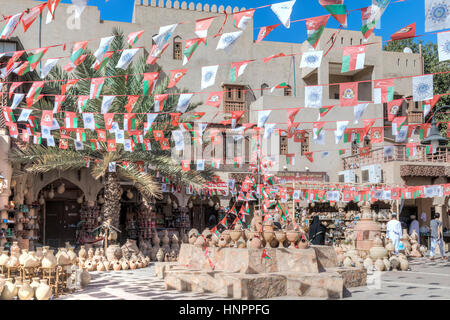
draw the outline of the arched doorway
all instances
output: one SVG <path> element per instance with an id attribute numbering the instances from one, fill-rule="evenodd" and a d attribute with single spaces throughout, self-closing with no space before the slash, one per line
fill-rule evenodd
<path id="1" fill-rule="evenodd" d="M 60 179 L 49 184 L 40 191 L 45 200 L 42 212 L 44 212 L 44 227 L 43 242 L 47 245 L 55 248 L 64 246 L 65 242 L 75 243 L 77 227 L 80 220 L 80 214 L 81 204 L 76 200 L 83 195 L 82 189 L 65 179 Z M 60 187 L 64 183 L 64 188 Z"/>
<path id="2" fill-rule="evenodd" d="M 188 202 L 189 211 L 191 224 L 192 227 L 195 228 L 201 232 L 208 227 L 212 227 L 219 222 L 219 215 L 218 213 L 220 205 L 220 200 L 217 196 L 209 197 L 201 196 L 197 195 L 191 197 Z"/>

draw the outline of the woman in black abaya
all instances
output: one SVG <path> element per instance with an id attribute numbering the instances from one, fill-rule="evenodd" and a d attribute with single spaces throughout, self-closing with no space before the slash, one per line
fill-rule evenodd
<path id="1" fill-rule="evenodd" d="M 312 224 L 310 225 L 309 232 L 309 239 L 311 244 L 316 245 L 324 245 L 325 243 L 325 238 L 326 228 L 320 221 L 318 216 L 314 216 Z"/>

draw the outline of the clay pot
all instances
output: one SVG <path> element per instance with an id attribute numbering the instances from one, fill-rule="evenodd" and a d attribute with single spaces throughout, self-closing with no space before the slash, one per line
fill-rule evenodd
<path id="1" fill-rule="evenodd" d="M 386 271 L 390 271 L 392 268 L 390 261 L 386 258 L 385 259 L 384 257 L 383 262 L 385 265 L 385 269 Z"/>
<path id="2" fill-rule="evenodd" d="M 24 264 L 25 259 L 28 257 L 28 251 L 27 249 L 24 249 L 23 248 L 22 253 L 19 257 L 19 264 L 23 266 Z"/>
<path id="3" fill-rule="evenodd" d="M 7 267 L 12 268 L 18 267 L 20 265 L 18 257 L 14 256 L 11 256 L 8 261 L 7 263 Z"/>
<path id="4" fill-rule="evenodd" d="M 77 256 L 72 247 L 70 247 L 66 250 L 68 250 L 67 253 L 71 264 L 76 264 L 77 258 Z"/>
<path id="5" fill-rule="evenodd" d="M 372 270 L 373 266 L 373 260 L 369 257 L 367 257 L 364 261 L 363 266 L 368 270 Z"/>
<path id="6" fill-rule="evenodd" d="M 157 253 L 156 256 L 156 258 L 158 262 L 162 262 L 164 259 L 164 253 L 162 249 L 160 248 Z"/>
<path id="7" fill-rule="evenodd" d="M 406 258 L 401 259 L 403 258 L 399 259 L 400 261 L 400 269 L 403 271 L 408 271 L 409 265 L 409 263 L 407 259 Z"/>
<path id="8" fill-rule="evenodd" d="M 143 261 L 139 260 L 136 262 L 136 268 L 139 269 L 144 267 L 145 265 Z"/>
<path id="9" fill-rule="evenodd" d="M 282 247 L 282 243 L 286 240 L 286 233 L 283 231 L 275 231 L 275 237 L 278 241 L 279 243 L 279 247 Z"/>
<path id="10" fill-rule="evenodd" d="M 40 264 L 40 260 L 36 255 L 34 251 L 30 251 L 27 256 L 23 262 L 23 266 L 27 268 L 30 267 L 38 267 Z"/>
<path id="11" fill-rule="evenodd" d="M 289 249 L 290 248 L 295 248 L 295 244 L 299 238 L 300 236 L 300 232 L 298 231 L 290 230 L 292 231 L 287 231 L 286 234 L 287 239 L 290 243 Z"/>
<path id="12" fill-rule="evenodd" d="M 273 231 L 263 231 L 263 237 L 266 242 L 266 246 L 264 247 L 268 248 L 272 247 L 270 246 L 270 242 L 274 239 L 275 235 Z"/>
<path id="13" fill-rule="evenodd" d="M 257 249 L 261 248 L 262 244 L 261 240 L 259 238 L 255 237 L 254 236 L 250 243 L 250 248 L 255 249 Z"/>
<path id="14" fill-rule="evenodd" d="M 49 300 L 52 294 L 52 290 L 50 286 L 48 285 L 47 280 L 48 279 L 42 279 L 41 278 L 39 287 L 36 290 L 35 295 L 37 300 Z"/>
<path id="15" fill-rule="evenodd" d="M 222 238 L 223 236 L 225 240 L 228 244 L 231 240 L 230 230 L 224 230 L 221 234 Z"/>
<path id="16" fill-rule="evenodd" d="M 54 268 L 57 266 L 57 262 L 56 258 L 53 254 L 53 250 L 52 250 L 49 249 L 44 252 L 44 256 L 41 262 L 41 266 L 44 268 Z"/>
<path id="17" fill-rule="evenodd" d="M 129 265 L 130 269 L 131 270 L 135 270 L 137 267 L 137 265 L 135 261 L 130 261 Z"/>
<path id="18" fill-rule="evenodd" d="M 395 256 L 391 256 L 389 260 L 392 267 L 394 269 L 400 270 L 400 263 L 399 259 Z"/>
<path id="19" fill-rule="evenodd" d="M 5 276 L 4 274 L 0 274 L 0 293 L 1 293 L 5 284 Z"/>
<path id="20" fill-rule="evenodd" d="M 0 266 L 6 266 L 10 258 L 8 254 L 8 251 L 2 251 L 2 254 L 0 256 Z"/>
<path id="21" fill-rule="evenodd" d="M 16 288 L 14 294 L 16 297 L 17 295 L 19 290 L 22 285 L 22 279 L 18 277 L 16 277 L 15 276 L 14 281 Z"/>
<path id="22" fill-rule="evenodd" d="M 16 241 L 14 241 L 12 246 L 10 248 L 11 256 L 16 256 L 18 259 L 20 256 L 20 254 L 21 250 L 19 246 L 18 247 L 18 242 Z"/>
<path id="23" fill-rule="evenodd" d="M 84 245 L 82 245 L 81 244 L 80 249 L 78 253 L 78 257 L 81 259 L 86 259 L 87 255 L 87 252 Z"/>
<path id="24" fill-rule="evenodd" d="M 101 262 L 101 261 L 97 263 L 96 270 L 100 272 L 103 271 L 105 271 L 105 268 L 103 262 Z"/>
<path id="25" fill-rule="evenodd" d="M 243 231 L 241 230 L 230 230 L 229 235 L 230 233 L 231 240 L 235 242 L 239 240 L 241 237 L 243 233 Z"/>
<path id="26" fill-rule="evenodd" d="M 30 286 L 33 290 L 35 295 L 36 288 L 37 289 L 39 287 L 40 283 L 40 279 L 39 277 L 35 277 L 33 279 L 32 277 L 32 282 L 31 282 Z"/>
<path id="27" fill-rule="evenodd" d="M 353 264 L 352 259 L 349 256 L 345 257 L 345 258 L 343 262 L 343 266 L 346 267 L 352 267 Z"/>
<path id="28" fill-rule="evenodd" d="M 117 245 L 110 245 L 106 250 L 105 254 L 107 259 L 110 261 L 119 260 L 122 258 L 123 254 L 121 248 Z"/>
<path id="29" fill-rule="evenodd" d="M 21 300 L 31 300 L 34 296 L 34 290 L 30 285 L 30 280 L 24 280 L 23 283 L 18 291 L 18 298 Z"/>
<path id="30" fill-rule="evenodd" d="M 111 267 L 111 263 L 107 260 L 106 260 L 104 261 L 103 262 L 103 266 L 104 264 L 105 271 L 109 271 Z"/>
<path id="31" fill-rule="evenodd" d="M 388 252 L 388 255 L 391 256 L 395 250 L 395 248 L 393 244 L 391 239 L 388 239 L 388 242 L 385 247 Z"/>
<path id="32" fill-rule="evenodd" d="M 385 269 L 385 265 L 382 259 L 380 258 L 378 258 L 375 263 L 375 268 L 379 271 L 384 271 Z"/>
<path id="33" fill-rule="evenodd" d="M 13 279 L 11 278 L 7 278 L 5 281 L 5 282 L 1 296 L 1 299 L 4 300 L 11 300 L 15 297 L 17 289 L 15 284 L 13 283 Z"/>
<path id="34" fill-rule="evenodd" d="M 113 263 L 113 270 L 116 271 L 120 271 L 121 269 L 121 265 L 120 261 L 116 260 Z"/>
<path id="35" fill-rule="evenodd" d="M 93 259 L 93 258 L 95 254 L 95 252 L 93 248 L 92 247 L 88 249 L 88 257 L 89 259 Z"/>
<path id="36" fill-rule="evenodd" d="M 206 243 L 204 238 L 202 237 L 198 237 L 195 242 L 194 244 L 196 247 L 200 247 L 202 248 L 204 247 Z"/>
<path id="37" fill-rule="evenodd" d="M 246 242 L 242 239 L 241 239 L 237 241 L 236 246 L 238 248 L 246 248 Z"/>
<path id="38" fill-rule="evenodd" d="M 123 260 L 121 264 L 122 270 L 127 270 L 129 269 L 129 265 L 128 261 L 124 260 Z"/>

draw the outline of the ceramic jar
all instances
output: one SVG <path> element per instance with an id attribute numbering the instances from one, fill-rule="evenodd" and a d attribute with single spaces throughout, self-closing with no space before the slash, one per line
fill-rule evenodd
<path id="1" fill-rule="evenodd" d="M 37 300 L 49 300 L 52 294 L 52 290 L 50 286 L 48 285 L 47 280 L 48 279 L 42 279 L 41 278 L 39 287 L 37 287 L 35 294 Z"/>
<path id="2" fill-rule="evenodd" d="M 27 249 L 24 249 L 23 248 L 22 253 L 19 257 L 19 264 L 23 266 L 24 264 L 25 259 L 28 257 L 28 251 Z"/>
<path id="3" fill-rule="evenodd" d="M 157 253 L 156 256 L 156 258 L 158 262 L 162 262 L 164 258 L 164 253 L 162 249 L 160 248 Z"/>
<path id="4" fill-rule="evenodd" d="M 53 254 L 53 250 L 47 249 L 49 250 L 45 250 L 44 255 L 44 256 L 41 262 L 41 266 L 44 268 L 54 268 L 57 266 L 57 262 L 56 258 Z"/>
<path id="5" fill-rule="evenodd" d="M 80 249 L 78 253 L 78 257 L 81 259 L 86 259 L 87 255 L 87 252 L 84 245 L 82 245 L 81 244 Z"/>
<path id="6" fill-rule="evenodd" d="M 97 268 L 96 266 L 97 271 L 102 272 L 100 271 L 105 271 L 105 269 L 104 265 L 102 261 L 101 261 L 97 263 Z"/>
<path id="7" fill-rule="evenodd" d="M 36 256 L 39 260 L 40 261 L 41 261 L 44 255 L 43 252 L 43 248 L 41 247 L 37 247 L 36 250 L 35 256 L 36 254 Z"/>
<path id="8" fill-rule="evenodd" d="M 129 269 L 129 265 L 128 261 L 124 260 L 123 260 L 121 264 L 122 270 L 127 270 Z"/>
<path id="9" fill-rule="evenodd" d="M 378 271 L 384 271 L 385 269 L 385 265 L 382 259 L 380 258 L 378 258 L 375 263 L 375 266 Z"/>
<path id="10" fill-rule="evenodd" d="M 409 263 L 407 259 L 405 258 L 401 258 L 399 259 L 400 263 L 400 269 L 403 271 L 407 271 L 409 267 Z"/>
<path id="11" fill-rule="evenodd" d="M 69 259 L 71 264 L 76 264 L 77 258 L 77 256 L 72 247 L 70 247 L 66 250 L 68 250 L 67 253 L 69 257 Z"/>
<path id="12" fill-rule="evenodd" d="M 115 260 L 113 263 L 113 269 L 114 271 L 118 271 L 121 270 L 121 264 L 119 260 Z"/>
<path id="13" fill-rule="evenodd" d="M 34 267 L 32 268 L 37 267 L 40 265 L 40 261 L 38 257 L 36 257 L 36 255 L 34 251 L 30 251 L 32 252 L 29 252 L 22 265 L 27 268 Z"/>
<path id="14" fill-rule="evenodd" d="M 82 288 L 84 288 L 88 286 L 91 280 L 91 277 L 89 273 L 86 269 L 87 268 L 82 268 L 82 270 L 80 274 L 80 284 Z"/>
<path id="15" fill-rule="evenodd" d="M 8 261 L 7 263 L 7 267 L 12 268 L 19 267 L 20 264 L 19 261 L 18 257 L 14 256 L 11 256 Z"/>
<path id="16" fill-rule="evenodd" d="M 343 262 L 343 266 L 346 267 L 352 267 L 353 264 L 352 259 L 349 256 L 345 257 L 345 258 Z"/>
<path id="17" fill-rule="evenodd" d="M 117 245 L 110 245 L 106 250 L 105 254 L 108 260 L 111 261 L 118 260 L 122 258 L 122 252 L 121 248 Z"/>
<path id="18" fill-rule="evenodd" d="M 1 296 L 1 299 L 4 300 L 11 300 L 15 297 L 17 288 L 16 289 L 16 285 L 13 283 L 13 279 L 11 278 L 7 278 L 5 281 L 5 282 Z"/>
<path id="19" fill-rule="evenodd" d="M 30 286 L 33 290 L 35 295 L 36 288 L 37 289 L 39 287 L 40 283 L 40 279 L 39 277 L 35 277 L 33 279 L 32 277 L 32 282 L 31 282 Z"/>
<path id="20" fill-rule="evenodd" d="M 392 267 L 390 262 L 386 257 L 383 260 L 384 265 L 385 263 L 385 269 L 386 271 L 390 271 Z"/>
<path id="21" fill-rule="evenodd" d="M 388 257 L 388 251 L 383 247 L 381 238 L 377 235 L 374 240 L 373 242 L 373 246 L 369 251 L 370 256 L 373 260 L 382 259 L 386 257 Z"/>
<path id="22" fill-rule="evenodd" d="M 31 300 L 34 296 L 34 290 L 30 285 L 30 280 L 24 280 L 23 283 L 18 291 L 18 298 L 21 300 Z"/>
<path id="23" fill-rule="evenodd" d="M 394 269 L 400 270 L 400 263 L 399 259 L 395 256 L 391 256 L 389 260 L 392 267 Z"/>
<path id="24" fill-rule="evenodd" d="M 262 244 L 262 241 L 257 237 L 253 237 L 251 241 L 250 242 L 250 248 L 254 249 L 258 249 L 261 248 Z"/>
<path id="25" fill-rule="evenodd" d="M 287 239 L 290 243 L 289 249 L 290 248 L 295 248 L 295 244 L 299 238 L 300 236 L 300 232 L 298 231 L 290 230 L 292 231 L 287 231 L 286 234 Z"/>
<path id="26" fill-rule="evenodd" d="M 13 244 L 10 249 L 11 255 L 12 256 L 16 256 L 18 259 L 20 256 L 20 254 L 21 250 L 19 246 L 18 247 L 18 242 L 16 241 L 14 241 Z"/>
<path id="27" fill-rule="evenodd" d="M 129 263 L 130 270 L 135 270 L 137 268 L 137 264 L 136 261 L 131 260 Z"/>
<path id="28" fill-rule="evenodd" d="M 2 254 L 0 256 L 0 266 L 2 266 L 6 267 L 8 262 L 10 258 L 8 254 L 8 251 L 2 251 Z"/>
<path id="29" fill-rule="evenodd" d="M 71 264 L 71 261 L 66 249 L 67 248 L 59 248 L 59 249 L 55 257 L 56 257 L 57 264 L 63 266 Z"/>
<path id="30" fill-rule="evenodd" d="M 363 266 L 364 264 L 364 267 L 368 270 L 372 270 L 373 266 L 373 262 L 371 258 L 369 257 L 367 257 L 364 261 Z"/>
<path id="31" fill-rule="evenodd" d="M 103 261 L 103 266 L 104 264 L 105 271 L 109 271 L 111 266 L 111 264 L 108 260 L 104 260 L 106 261 Z"/>

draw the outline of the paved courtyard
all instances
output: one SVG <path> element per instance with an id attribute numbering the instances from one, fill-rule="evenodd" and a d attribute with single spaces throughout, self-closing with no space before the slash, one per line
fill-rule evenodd
<path id="1" fill-rule="evenodd" d="M 381 273 L 380 281 L 375 280 L 369 287 L 350 288 L 347 293 L 345 299 L 430 299 L 450 299 L 450 262 L 438 259 L 434 261 L 425 258 L 421 258 L 410 261 L 411 271 L 406 272 L 396 271 L 385 272 Z M 86 289 L 78 291 L 73 294 L 63 296 L 58 299 L 67 300 L 71 299 L 80 300 L 114 300 L 125 299 L 134 300 L 157 299 L 166 300 L 177 299 L 182 300 L 187 299 L 198 300 L 225 299 L 214 294 L 171 291 L 165 290 L 163 281 L 154 277 L 154 267 L 150 267 L 132 271 L 106 272 L 91 272 L 91 283 Z M 301 297 L 281 297 L 275 299 L 279 300 L 292 299 L 306 299 Z"/>

